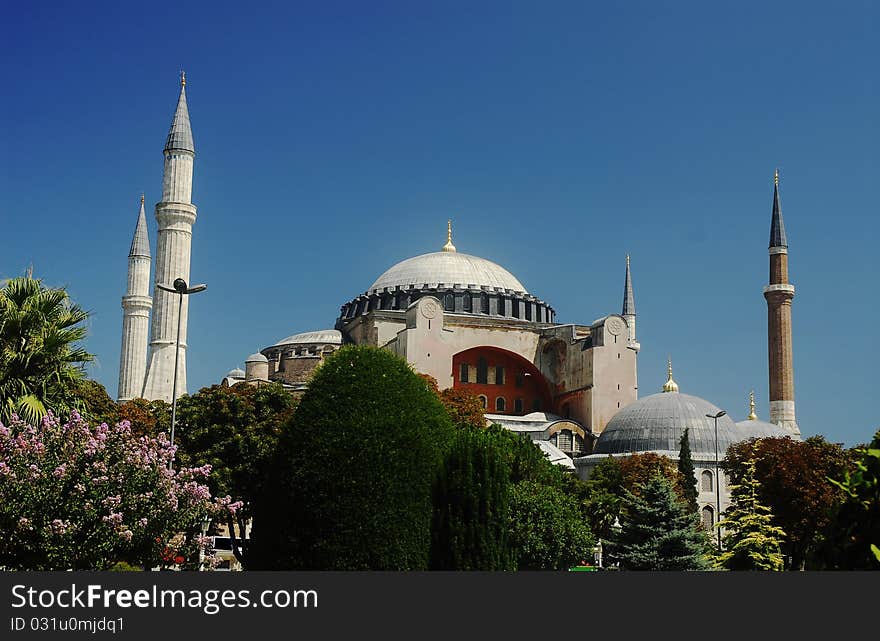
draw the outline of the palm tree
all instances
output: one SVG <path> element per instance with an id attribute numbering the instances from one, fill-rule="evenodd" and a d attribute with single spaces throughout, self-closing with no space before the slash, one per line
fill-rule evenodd
<path id="1" fill-rule="evenodd" d="M 28 275 L 7 280 L 0 291 L 0 419 L 7 423 L 13 413 L 32 424 L 37 424 L 49 409 L 60 416 L 83 404 L 74 393 L 75 386 L 84 378 L 84 365 L 95 358 L 76 344 L 86 336 L 86 328 L 81 324 L 88 318 L 88 313 L 72 302 L 64 288 L 53 289 L 44 287 L 41 280 Z"/>

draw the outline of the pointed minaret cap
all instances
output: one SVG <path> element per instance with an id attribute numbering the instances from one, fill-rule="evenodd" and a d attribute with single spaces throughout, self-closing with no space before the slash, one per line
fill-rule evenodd
<path id="1" fill-rule="evenodd" d="M 146 218 L 144 208 L 144 196 L 142 193 L 141 198 L 139 215 L 131 246 L 129 255 L 130 257 L 137 256 L 145 257 L 149 258 L 151 256 L 150 251 L 147 226 Z"/>
<path id="2" fill-rule="evenodd" d="M 625 287 L 622 314 L 624 316 L 630 315 L 635 316 L 636 312 L 630 269 L 630 256 L 626 254 L 626 268 Z"/>
<path id="3" fill-rule="evenodd" d="M 457 252 L 456 247 L 452 243 L 452 231 L 451 220 L 448 220 L 447 229 L 447 239 L 446 243 L 442 248 L 442 252 Z"/>
<path id="4" fill-rule="evenodd" d="M 748 420 L 757 420 L 758 418 L 756 411 L 756 407 L 754 391 L 752 390 L 749 395 L 750 403 L 750 412 L 748 416 Z"/>
<path id="5" fill-rule="evenodd" d="M 769 248 L 782 247 L 787 248 L 787 242 L 783 220 L 779 198 L 779 173 L 777 168 L 774 174 L 774 188 L 771 225 Z"/>
<path id="6" fill-rule="evenodd" d="M 667 374 L 668 378 L 662 389 L 663 392 L 678 392 L 679 388 L 678 384 L 673 380 L 671 358 L 668 358 L 667 363 Z"/>
<path id="7" fill-rule="evenodd" d="M 182 150 L 194 153 L 194 145 L 187 105 L 185 88 L 186 84 L 185 72 L 181 72 L 181 90 L 176 110 L 173 119 L 164 150 L 166 151 L 175 150 Z"/>

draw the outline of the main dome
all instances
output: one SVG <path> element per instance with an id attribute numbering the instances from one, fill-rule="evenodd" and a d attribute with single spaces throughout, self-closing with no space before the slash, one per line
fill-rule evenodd
<path id="1" fill-rule="evenodd" d="M 452 251 L 440 251 L 416 256 L 397 263 L 382 274 L 369 288 L 369 292 L 386 288 L 392 290 L 399 285 L 403 290 L 413 285 L 420 287 L 426 284 L 436 285 L 441 283 L 448 286 L 459 285 L 465 288 L 470 286 L 496 288 L 517 292 L 528 293 L 520 281 L 508 271 L 494 262 L 478 257 Z"/>

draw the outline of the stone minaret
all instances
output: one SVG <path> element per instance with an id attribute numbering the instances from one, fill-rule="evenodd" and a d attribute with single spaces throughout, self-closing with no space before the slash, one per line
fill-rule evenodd
<path id="1" fill-rule="evenodd" d="M 189 283 L 192 228 L 196 218 L 196 208 L 191 201 L 194 148 L 185 92 L 186 79 L 182 73 L 179 100 L 164 150 L 163 196 L 155 209 L 158 228 L 155 282 L 171 286 L 176 278 L 182 278 Z M 161 399 L 170 402 L 172 398 L 178 304 L 177 295 L 154 287 L 154 307 L 152 319 L 149 366 L 143 390 L 143 397 L 149 400 Z M 186 393 L 186 363 L 188 296 L 184 296 L 181 317 L 181 333 L 177 392 L 178 396 Z"/>
<path id="2" fill-rule="evenodd" d="M 140 396 L 142 392 L 146 369 L 147 349 L 152 299 L 149 294 L 150 282 L 151 259 L 146 219 L 144 208 L 144 198 L 142 194 L 139 215 L 130 250 L 128 261 L 128 281 L 126 295 L 122 297 L 123 322 L 118 391 L 118 402 L 124 402 Z"/>
<path id="3" fill-rule="evenodd" d="M 641 345 L 637 342 L 636 335 L 636 311 L 630 269 L 630 256 L 626 255 L 626 268 L 625 285 L 622 310 L 622 315 L 627 322 L 629 330 L 628 341 L 628 346 L 632 348 L 638 353 Z"/>
<path id="4" fill-rule="evenodd" d="M 788 248 L 779 199 L 778 169 L 774 177 L 774 188 L 769 250 L 770 272 L 769 284 L 764 288 L 764 294 L 768 307 L 768 332 L 770 421 L 779 425 L 791 432 L 793 436 L 799 437 L 800 433 L 795 414 L 791 320 L 791 303 L 796 289 L 788 280 Z"/>

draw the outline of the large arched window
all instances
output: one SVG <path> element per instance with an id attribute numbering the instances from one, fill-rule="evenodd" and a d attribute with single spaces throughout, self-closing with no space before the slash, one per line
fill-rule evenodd
<path id="1" fill-rule="evenodd" d="M 496 400 L 496 411 L 500 412 L 504 412 L 506 409 L 506 402 L 504 397 L 497 397 Z"/>
<path id="2" fill-rule="evenodd" d="M 701 519 L 703 527 L 708 531 L 712 530 L 714 526 L 714 509 L 710 506 L 705 506 L 701 511 Z"/>
<path id="3" fill-rule="evenodd" d="M 713 481 L 713 477 L 712 472 L 706 470 L 701 473 L 701 490 L 704 491 L 710 492 L 714 490 Z"/>
<path id="4" fill-rule="evenodd" d="M 488 365 L 487 361 L 484 357 L 480 357 L 477 362 L 476 382 L 479 384 L 488 384 Z"/>
<path id="5" fill-rule="evenodd" d="M 454 298 L 453 294 L 446 294 L 444 297 L 444 311 L 454 311 Z"/>

